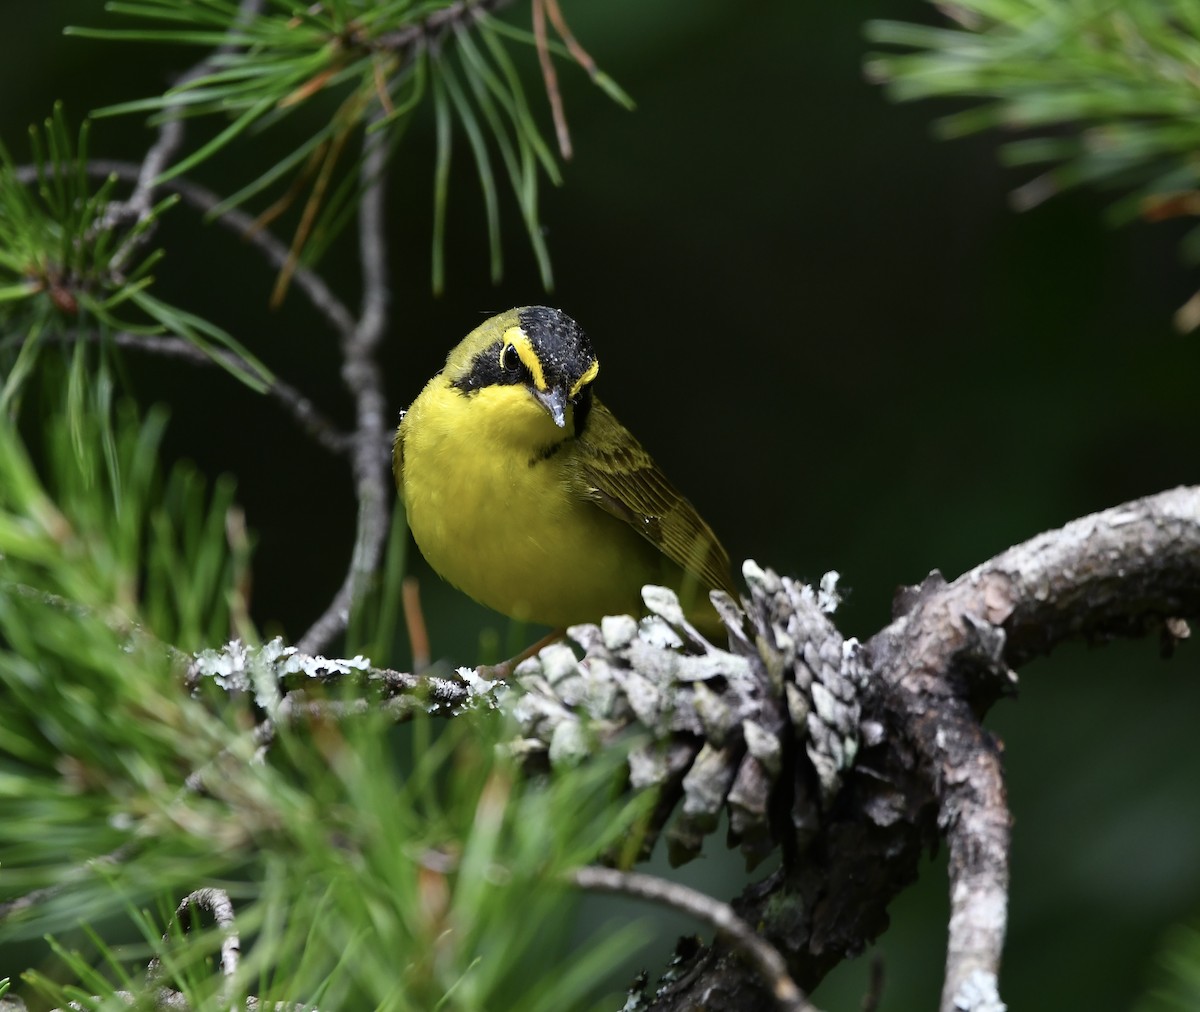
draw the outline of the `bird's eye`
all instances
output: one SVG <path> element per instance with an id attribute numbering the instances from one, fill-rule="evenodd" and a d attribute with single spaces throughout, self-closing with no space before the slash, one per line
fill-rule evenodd
<path id="1" fill-rule="evenodd" d="M 502 369 L 510 373 L 515 373 L 521 368 L 521 360 L 516 348 L 511 344 L 507 344 L 502 351 L 500 361 Z"/>

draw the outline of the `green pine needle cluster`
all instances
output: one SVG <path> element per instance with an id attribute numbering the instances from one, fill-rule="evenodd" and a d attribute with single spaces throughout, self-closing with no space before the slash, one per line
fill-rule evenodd
<path id="1" fill-rule="evenodd" d="M 879 20 L 867 26 L 871 41 L 904 51 L 874 55 L 867 63 L 868 76 L 886 84 L 890 95 L 899 100 L 934 98 L 966 99 L 967 107 L 938 120 L 939 134 L 950 138 L 994 127 L 1020 135 L 1003 146 L 1003 159 L 1012 166 L 1045 166 L 1045 171 L 1015 193 L 1017 207 L 1028 207 L 1073 186 L 1094 185 L 1125 192 L 1112 209 L 1115 221 L 1200 216 L 1200 6 L 1175 0 L 1070 0 L 959 0 L 936 5 L 956 22 L 954 29 Z M 1200 263 L 1200 226 L 1184 237 L 1185 256 Z M 1190 327 L 1199 321 L 1187 316 L 1179 322 Z"/>
<path id="2" fill-rule="evenodd" d="M 445 222 L 455 122 L 462 130 L 475 163 L 484 200 L 493 280 L 501 278 L 502 266 L 498 177 L 508 181 L 547 289 L 552 283 L 550 261 L 539 220 L 538 193 L 540 173 L 557 186 L 561 181 L 560 167 L 540 128 L 508 43 L 536 44 L 533 36 L 490 15 L 502 2 L 493 2 L 343 0 L 307 6 L 273 0 L 260 12 L 246 17 L 231 0 L 145 0 L 107 3 L 107 11 L 141 23 L 129 28 L 76 27 L 70 33 L 96 39 L 220 47 L 201 69 L 164 94 L 109 107 L 96 114 L 151 113 L 155 123 L 169 117 L 218 117 L 223 124 L 218 133 L 163 172 L 162 182 L 190 171 L 247 133 L 262 133 L 314 104 L 328 106 L 307 137 L 212 210 L 214 216 L 284 183 L 284 192 L 260 215 L 263 223 L 274 220 L 307 191 L 292 247 L 297 258 L 314 263 L 348 220 L 359 192 L 356 157 L 343 158 L 349 139 L 357 130 L 386 131 L 388 145 L 398 145 L 415 115 L 431 104 L 435 121 L 433 287 L 440 292 L 445 284 Z M 616 101 L 630 108 L 633 103 L 608 76 L 594 70 L 592 80 Z M 570 56 L 561 44 L 547 43 L 550 53 Z"/>
<path id="3" fill-rule="evenodd" d="M 49 419 L 43 455 L 49 474 L 43 479 L 12 424 L 0 425 L 0 693 L 6 701 L 0 712 L 0 861 L 4 902 L 40 889 L 61 889 L 22 918 L 6 921 L 7 932 L 56 930 L 103 914 L 125 890 L 181 884 L 213 868 L 211 846 L 177 833 L 163 834 L 181 775 L 227 744 L 228 732 L 179 691 L 173 641 L 186 645 L 224 631 L 234 570 L 223 542 L 222 517 L 230 499 L 227 487 L 209 497 L 194 476 L 178 473 L 162 483 L 156 464 L 162 416 L 140 423 L 127 414 L 113 427 L 99 398 L 84 398 Z M 139 869 L 137 881 L 113 888 L 122 871 L 91 862 L 154 837 L 165 847 Z M 198 571 L 209 574 L 197 583 L 183 577 Z M 154 598 L 154 609 L 142 610 L 141 602 Z"/>
<path id="4" fill-rule="evenodd" d="M 194 314 L 164 301 L 153 294 L 153 269 L 163 256 L 162 250 L 145 250 L 152 228 L 177 198 L 167 196 L 141 215 L 118 215 L 117 179 L 111 176 L 95 184 L 89 172 L 87 120 L 73 136 L 60 104 L 42 126 L 29 128 L 32 162 L 25 174 L 0 142 L 0 324 L 6 339 L 0 343 L 0 407 L 13 401 L 30 374 L 43 345 L 50 340 L 104 343 L 116 333 L 149 334 L 169 333 L 190 342 L 255 389 L 263 390 L 271 378 L 269 371 L 225 331 Z"/>
<path id="5" fill-rule="evenodd" d="M 147 275 L 160 253 L 144 258 L 119 286 L 108 270 L 118 236 L 101 226 L 112 199 L 116 180 L 110 179 L 94 190 L 86 171 L 88 124 L 80 129 L 77 141 L 72 138 L 61 107 L 57 107 L 42 129 L 30 128 L 36 187 L 26 186 L 18 178 L 18 170 L 7 150 L 0 144 L 0 232 L 6 239 L 0 247 L 0 321 L 10 325 L 15 309 L 29 309 L 30 322 L 43 320 L 55 310 L 73 316 L 83 311 L 116 327 L 122 326 L 114 311 L 135 292 L 146 287 Z M 135 242 L 172 200 L 164 201 L 131 237 Z"/>
<path id="6" fill-rule="evenodd" d="M 1163 940 L 1157 960 L 1158 964 L 1155 982 L 1135 1006 L 1135 1012 L 1188 1012 L 1200 1007 L 1200 927 L 1181 924 L 1170 929 Z"/>

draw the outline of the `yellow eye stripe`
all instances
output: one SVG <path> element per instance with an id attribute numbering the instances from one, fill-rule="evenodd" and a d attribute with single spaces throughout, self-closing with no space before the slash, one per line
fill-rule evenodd
<path id="1" fill-rule="evenodd" d="M 546 391 L 548 387 L 542 363 L 531 341 L 523 329 L 519 326 L 509 328 L 504 332 L 500 353 L 502 367 L 505 351 L 509 345 L 516 350 L 519 358 L 528 369 L 534 385 L 539 391 Z M 571 388 L 569 395 L 573 399 L 589 384 L 597 378 L 599 370 L 599 361 L 593 358 L 590 365 Z"/>
<path id="2" fill-rule="evenodd" d="M 574 399 L 584 387 L 595 380 L 598 375 L 599 369 L 599 363 L 597 359 L 593 359 L 591 364 L 588 368 L 571 389 L 569 396 Z"/>
<path id="3" fill-rule="evenodd" d="M 548 390 L 542 365 L 530 340 L 521 327 L 512 327 L 505 332 L 500 355 L 504 355 L 504 346 L 509 345 L 515 348 L 520 359 L 528 369 L 535 386 L 538 390 L 543 391 Z"/>

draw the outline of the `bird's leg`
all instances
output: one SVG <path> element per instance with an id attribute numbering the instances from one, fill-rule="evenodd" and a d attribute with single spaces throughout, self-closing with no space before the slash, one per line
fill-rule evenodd
<path id="1" fill-rule="evenodd" d="M 494 681 L 504 680 L 508 679 L 519 664 L 526 659 L 535 655 L 545 647 L 563 638 L 566 633 L 566 629 L 556 629 L 519 653 L 512 658 L 493 665 L 481 665 L 476 670 L 478 675 L 483 678 Z"/>

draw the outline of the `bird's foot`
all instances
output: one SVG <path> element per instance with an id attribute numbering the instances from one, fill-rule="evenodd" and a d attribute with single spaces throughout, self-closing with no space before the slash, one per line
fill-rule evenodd
<path id="1" fill-rule="evenodd" d="M 543 637 L 510 659 L 491 665 L 480 665 L 475 672 L 482 678 L 492 681 L 500 681 L 507 680 L 521 662 L 535 655 L 547 646 L 563 638 L 566 634 L 564 629 L 557 629 Z"/>

